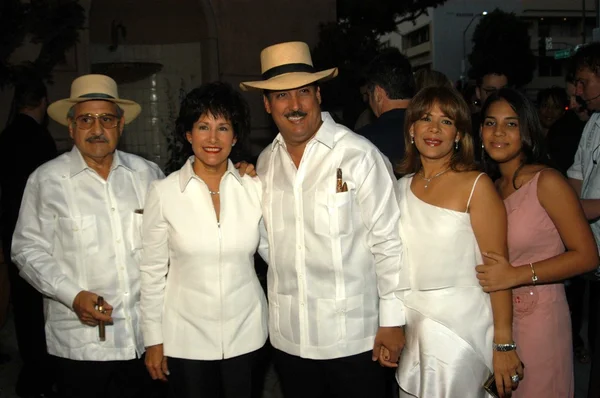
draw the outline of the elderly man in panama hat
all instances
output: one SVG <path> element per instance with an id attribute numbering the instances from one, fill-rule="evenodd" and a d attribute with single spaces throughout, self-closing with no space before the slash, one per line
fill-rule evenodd
<path id="1" fill-rule="evenodd" d="M 263 212 L 268 233 L 269 249 L 268 293 L 270 308 L 270 339 L 275 348 L 274 361 L 286 398 L 305 397 L 381 397 L 385 395 L 386 373 L 376 361 L 383 346 L 390 351 L 390 357 L 382 365 L 395 366 L 404 343 L 403 325 L 405 320 L 402 294 L 409 286 L 402 260 L 399 232 L 399 209 L 396 197 L 396 181 L 389 163 L 373 144 L 334 121 L 327 112 L 321 112 L 321 93 L 318 83 L 337 76 L 337 68 L 317 72 L 313 66 L 308 46 L 301 42 L 289 42 L 268 47 L 261 52 L 262 80 L 241 83 L 242 90 L 262 90 L 265 109 L 272 117 L 279 130 L 277 137 L 259 156 L 257 172 L 263 183 Z"/>
<path id="2" fill-rule="evenodd" d="M 145 197 L 149 183 L 164 176 L 158 166 L 140 157 L 115 150 L 125 125 L 135 119 L 142 109 L 136 102 L 119 98 L 116 84 L 111 78 L 101 75 L 85 75 L 73 80 L 70 97 L 51 104 L 48 109 L 49 116 L 67 127 L 74 144 L 72 150 L 42 165 L 33 172 L 27 182 L 12 243 L 12 257 L 22 276 L 45 296 L 46 336 L 48 352 L 55 357 L 60 397 L 137 397 L 150 380 L 141 358 L 145 351 L 140 333 L 138 303 L 140 298 L 139 265 L 141 244 L 140 232 Z"/>

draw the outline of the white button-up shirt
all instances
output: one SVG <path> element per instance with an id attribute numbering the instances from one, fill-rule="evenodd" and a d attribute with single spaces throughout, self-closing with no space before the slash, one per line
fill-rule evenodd
<path id="1" fill-rule="evenodd" d="M 578 148 L 572 165 L 567 172 L 568 177 L 582 181 L 581 199 L 600 199 L 600 166 L 596 163 L 600 162 L 600 113 L 594 113 L 586 125 L 582 134 Z M 596 220 L 590 224 L 598 247 L 600 248 L 600 220 Z"/>
<path id="2" fill-rule="evenodd" d="M 261 240 L 262 219 L 261 202 L 262 191 L 260 180 L 247 176 L 241 177 L 230 161 L 220 183 L 220 217 L 218 222 L 208 186 L 193 171 L 193 159 L 189 159 L 182 168 L 165 179 L 152 184 L 146 202 L 143 227 L 143 258 L 141 268 L 142 291 L 141 302 L 143 335 L 146 347 L 162 343 L 165 356 L 202 360 L 214 360 L 233 357 L 257 350 L 264 345 L 267 338 L 267 302 L 254 268 L 254 256 Z M 267 242 L 265 236 L 260 247 L 261 256 L 267 257 Z"/>
<path id="3" fill-rule="evenodd" d="M 46 337 L 49 354 L 76 360 L 110 361 L 131 359 L 141 355 L 144 351 L 139 324 L 140 273 L 142 211 L 149 183 L 164 176 L 157 165 L 135 155 L 115 151 L 113 162 L 107 181 L 102 178 L 86 164 L 76 146 L 70 151 L 42 165 L 28 179 L 12 244 L 12 258 L 21 270 L 21 275 L 45 296 Z M 82 324 L 72 308 L 74 299 L 81 290 L 90 291 L 102 296 L 114 309 L 112 315 L 115 324 L 106 326 L 106 341 L 100 342 L 98 328 Z"/>
<path id="4" fill-rule="evenodd" d="M 389 163 L 372 143 L 341 125 L 335 123 L 328 113 L 322 113 L 323 123 L 314 138 L 307 143 L 300 165 L 296 169 L 280 134 L 261 154 L 256 168 L 263 183 L 263 213 L 268 234 L 269 248 L 268 290 L 270 311 L 269 320 L 270 339 L 274 347 L 293 355 L 315 359 L 328 359 L 354 355 L 372 349 L 378 326 L 403 326 L 405 319 L 401 291 L 409 288 L 408 276 L 402 264 L 402 248 L 399 236 L 399 208 L 397 198 L 397 185 Z M 336 193 L 336 171 L 340 167 L 349 191 Z"/>

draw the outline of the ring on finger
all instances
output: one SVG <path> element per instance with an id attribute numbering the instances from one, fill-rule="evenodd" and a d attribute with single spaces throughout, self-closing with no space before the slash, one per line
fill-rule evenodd
<path id="1" fill-rule="evenodd" d="M 512 382 L 516 384 L 517 383 L 519 383 L 520 379 L 519 375 L 517 374 L 515 374 L 511 376 L 511 378 Z"/>

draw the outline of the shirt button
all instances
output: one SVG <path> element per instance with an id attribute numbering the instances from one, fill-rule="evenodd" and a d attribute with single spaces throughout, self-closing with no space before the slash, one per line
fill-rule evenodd
<path id="1" fill-rule="evenodd" d="M 115 209 L 114 206 L 113 208 L 112 206 L 111 211 L 113 211 L 114 213 Z"/>
<path id="2" fill-rule="evenodd" d="M 116 243 L 120 243 L 121 242 L 120 238 L 116 240 Z"/>
<path id="3" fill-rule="evenodd" d="M 126 297 L 129 293 L 130 292 L 124 292 L 124 294 Z"/>
<path id="4" fill-rule="evenodd" d="M 298 250 L 301 250 L 303 248 L 301 247 L 303 246 L 299 245 L 297 246 Z"/>
<path id="5" fill-rule="evenodd" d="M 120 268 L 123 272 L 125 269 L 125 267 L 120 267 Z"/>

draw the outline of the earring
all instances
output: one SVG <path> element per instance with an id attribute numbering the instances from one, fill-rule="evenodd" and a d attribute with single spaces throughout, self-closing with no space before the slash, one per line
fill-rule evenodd
<path id="1" fill-rule="evenodd" d="M 481 145 L 482 150 L 483 149 L 485 148 L 483 142 Z"/>
<path id="2" fill-rule="evenodd" d="M 414 136 L 411 135 L 411 144 L 414 144 Z"/>
<path id="3" fill-rule="evenodd" d="M 459 142 L 460 141 L 455 141 L 455 149 L 458 150 Z"/>
<path id="4" fill-rule="evenodd" d="M 232 147 L 234 147 L 236 143 L 234 143 L 236 142 L 232 143 Z"/>

